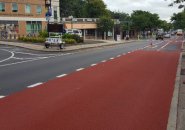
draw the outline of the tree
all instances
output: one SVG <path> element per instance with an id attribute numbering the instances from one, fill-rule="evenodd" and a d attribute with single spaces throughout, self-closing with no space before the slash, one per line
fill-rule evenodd
<path id="1" fill-rule="evenodd" d="M 85 9 L 86 13 L 86 17 L 93 18 L 98 18 L 104 16 L 108 16 L 109 14 L 107 8 L 106 10 L 106 6 L 105 3 L 101 0 L 86 0 L 86 4 Z"/>
<path id="2" fill-rule="evenodd" d="M 173 6 L 175 4 L 180 4 L 178 8 L 180 9 L 185 7 L 185 5 L 181 4 L 184 2 L 185 2 L 185 0 L 173 0 L 171 4 L 168 6 Z"/>
<path id="3" fill-rule="evenodd" d="M 185 29 L 185 12 L 184 11 L 176 14 L 175 15 L 175 12 L 171 18 L 172 24 L 173 22 L 174 29 L 181 29 L 179 28 L 184 29 Z"/>
<path id="4" fill-rule="evenodd" d="M 162 20 L 161 19 L 160 24 L 158 27 L 164 29 L 164 31 L 170 31 L 168 30 L 172 29 L 173 25 L 172 24 L 167 22 L 168 21 Z"/>
<path id="5" fill-rule="evenodd" d="M 114 21 L 109 17 L 105 16 L 102 16 L 99 20 L 98 25 L 97 23 L 98 28 L 100 31 L 108 33 L 108 31 L 112 31 L 114 25 Z"/>
<path id="6" fill-rule="evenodd" d="M 93 18 L 98 18 L 105 15 L 108 16 L 109 16 L 109 12 L 106 8 L 106 7 L 105 3 L 101 0 L 60 0 L 60 7 L 61 17 L 65 17 L 72 16 L 78 18 L 82 17 Z"/>
<path id="7" fill-rule="evenodd" d="M 136 10 L 138 11 L 134 11 L 131 15 L 132 24 L 133 28 L 134 28 L 139 31 L 141 31 L 150 30 L 150 31 L 157 28 L 158 27 L 160 23 L 158 14 L 153 14 L 149 12 L 140 10 Z"/>

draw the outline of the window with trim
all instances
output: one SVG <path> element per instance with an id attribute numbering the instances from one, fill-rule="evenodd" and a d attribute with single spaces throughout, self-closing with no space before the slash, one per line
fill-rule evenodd
<path id="1" fill-rule="evenodd" d="M 39 21 L 27 21 L 26 24 L 26 32 L 29 33 L 33 34 L 38 33 L 42 30 L 42 23 Z"/>
<path id="2" fill-rule="evenodd" d="M 18 7 L 17 3 L 12 3 L 12 12 L 18 12 Z"/>
<path id="3" fill-rule="evenodd" d="M 31 8 L 30 4 L 26 4 L 25 7 L 25 13 L 31 13 Z"/>
<path id="4" fill-rule="evenodd" d="M 39 4 L 37 7 L 37 14 L 41 14 L 42 12 L 42 8 Z"/>
<path id="5" fill-rule="evenodd" d="M 1 2 L 0 3 L 0 12 L 5 12 L 5 3 Z"/>

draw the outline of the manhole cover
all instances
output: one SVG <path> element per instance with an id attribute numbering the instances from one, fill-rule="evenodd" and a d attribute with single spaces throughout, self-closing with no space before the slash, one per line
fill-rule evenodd
<path id="1" fill-rule="evenodd" d="M 185 69 L 181 69 L 181 75 L 185 75 Z"/>

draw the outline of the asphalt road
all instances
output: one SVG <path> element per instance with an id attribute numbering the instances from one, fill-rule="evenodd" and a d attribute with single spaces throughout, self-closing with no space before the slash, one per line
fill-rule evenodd
<path id="1" fill-rule="evenodd" d="M 131 53 L 129 52 L 135 51 L 139 49 L 150 50 L 148 51 L 155 50 L 161 50 L 168 45 L 170 41 L 169 40 L 161 41 L 140 41 L 132 43 L 120 45 L 109 47 L 104 47 L 93 49 L 85 50 L 77 52 L 69 53 L 44 53 L 28 50 L 21 48 L 5 46 L 0 46 L 0 96 L 7 96 L 11 94 L 28 88 L 38 84 L 46 82 L 55 78 L 58 76 L 60 77 L 64 74 L 68 74 L 72 73 L 81 68 L 86 68 L 92 65 L 109 60 L 112 58 L 122 54 Z M 175 46 L 172 46 L 170 49 L 174 50 Z M 152 46 L 151 43 L 152 42 Z"/>
<path id="2" fill-rule="evenodd" d="M 39 86 L 27 90 L 10 95 L 5 98 L 0 99 L 0 129 L 7 130 L 11 129 L 18 130 L 42 130 L 58 129 L 73 130 L 71 129 L 80 130 L 84 129 L 87 130 L 95 129 L 116 130 L 165 130 L 167 126 L 170 107 L 176 76 L 177 66 L 182 44 L 182 39 L 175 39 L 162 42 L 154 42 L 148 46 L 149 43 L 134 43 L 141 46 L 142 50 L 138 50 L 134 51 L 136 45 L 129 44 L 125 46 L 117 46 L 105 48 L 97 50 L 90 50 L 62 56 L 57 56 L 50 59 L 51 62 L 48 62 L 49 59 L 38 60 L 41 65 L 43 65 L 43 60 L 47 64 L 54 62 L 54 64 L 59 63 L 66 66 L 63 62 L 65 59 L 69 59 L 74 66 L 69 66 L 69 75 L 60 78 L 56 78 L 43 84 L 36 84 Z M 108 60 L 102 63 L 101 60 Z M 75 63 L 76 59 L 80 62 Z M 25 63 L 19 63 L 20 66 Z M 98 63 L 98 65 L 92 64 L 93 63 Z M 102 58 L 94 58 L 94 56 Z M 3 67 L 9 67 L 10 65 Z M 79 72 L 73 72 L 77 70 Z M 49 72 L 46 72 L 49 76 Z"/>

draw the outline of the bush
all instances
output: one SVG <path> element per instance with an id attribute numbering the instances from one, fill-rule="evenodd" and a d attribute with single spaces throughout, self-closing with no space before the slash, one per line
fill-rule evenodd
<path id="1" fill-rule="evenodd" d="M 68 44 L 73 44 L 77 42 L 73 39 L 64 39 L 65 43 Z"/>
<path id="2" fill-rule="evenodd" d="M 20 37 L 18 40 L 26 42 L 40 43 L 44 43 L 45 42 L 45 38 L 39 37 Z"/>
<path id="3" fill-rule="evenodd" d="M 48 33 L 45 29 L 44 31 L 40 31 L 39 33 L 39 37 L 44 38 L 48 37 Z"/>
<path id="4" fill-rule="evenodd" d="M 78 43 L 82 43 L 83 42 L 83 38 L 82 38 L 79 36 L 75 34 L 65 34 L 61 37 L 65 40 L 66 39 L 73 39 Z"/>

